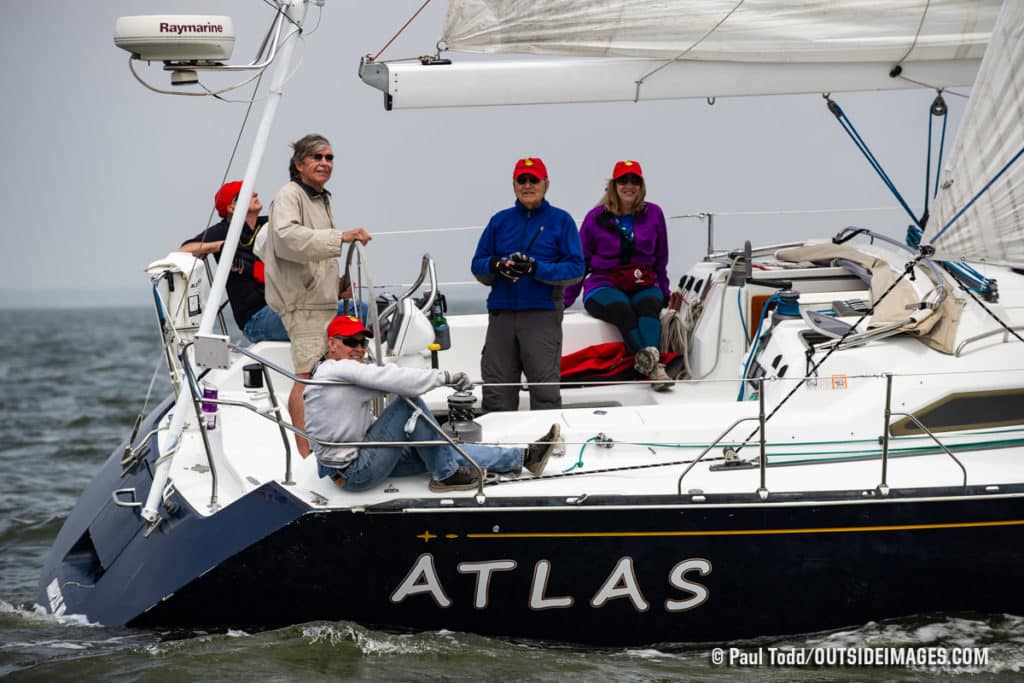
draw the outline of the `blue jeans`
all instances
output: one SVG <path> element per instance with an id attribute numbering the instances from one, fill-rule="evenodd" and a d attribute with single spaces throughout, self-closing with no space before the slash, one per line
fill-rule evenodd
<path id="1" fill-rule="evenodd" d="M 373 488 L 389 477 L 402 477 L 430 472 L 435 480 L 443 480 L 454 474 L 460 465 L 467 464 L 450 445 L 439 446 L 360 447 L 356 461 L 337 473 L 345 478 L 345 489 L 358 492 Z M 415 399 L 415 403 L 423 413 L 417 420 L 411 435 L 405 435 L 404 426 L 414 410 L 403 400 L 397 396 L 366 434 L 366 441 L 437 441 L 443 439 L 425 420 L 437 424 L 429 410 L 420 398 Z M 493 472 L 514 473 L 523 469 L 524 448 L 487 446 L 478 444 L 460 444 L 461 448 L 481 467 Z"/>
<path id="2" fill-rule="evenodd" d="M 246 321 L 243 332 L 248 340 L 252 343 L 257 343 L 261 341 L 290 341 L 282 320 L 278 314 L 271 309 L 269 305 L 265 305 Z M 356 305 L 352 300 L 341 300 L 338 302 L 337 315 L 355 315 Z M 366 302 L 360 302 L 361 315 L 359 317 L 365 322 L 368 308 Z"/>

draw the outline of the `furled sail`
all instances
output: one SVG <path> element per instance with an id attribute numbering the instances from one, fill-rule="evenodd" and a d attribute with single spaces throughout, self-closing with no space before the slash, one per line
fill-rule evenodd
<path id="1" fill-rule="evenodd" d="M 1024 1 L 1008 0 L 1002 10 L 960 126 L 950 164 L 945 171 L 933 213 L 922 242 L 934 244 L 939 257 L 949 260 L 965 259 L 1024 266 Z M 973 204 L 971 200 L 990 184 Z"/>
<path id="2" fill-rule="evenodd" d="M 997 0 L 449 0 L 440 41 L 454 52 L 503 53 L 544 56 L 548 59 L 490 60 L 453 58 L 451 63 L 365 63 L 359 72 L 364 81 L 384 92 L 386 108 L 473 106 L 573 102 L 623 101 L 873 90 L 927 86 L 941 88 L 972 83 L 1000 7 Z"/>
<path id="3" fill-rule="evenodd" d="M 558 55 L 759 62 L 879 62 L 893 65 L 901 62 L 981 58 L 999 7 L 999 0 L 763 0 L 449 0 L 441 38 L 455 51 Z"/>

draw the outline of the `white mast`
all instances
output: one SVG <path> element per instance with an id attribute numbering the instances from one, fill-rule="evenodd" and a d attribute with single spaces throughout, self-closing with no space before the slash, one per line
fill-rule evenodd
<path id="1" fill-rule="evenodd" d="M 261 165 L 267 142 L 285 82 L 289 75 L 295 40 L 306 15 L 308 0 L 279 0 L 290 20 L 291 28 L 283 42 L 263 113 L 238 197 L 247 205 L 253 190 L 255 179 Z M 212 332 L 225 291 L 225 286 L 240 236 L 246 212 L 237 210 L 233 215 L 223 247 L 209 297 L 200 324 L 198 335 L 208 335 Z M 158 509 L 168 477 L 173 455 L 165 456 L 155 472 L 145 505 L 141 512 L 143 519 L 152 524 L 160 519 Z M 178 397 L 166 436 L 161 441 L 160 450 L 163 455 L 177 445 L 191 406 L 191 393 L 183 388 Z M 186 378 L 181 381 L 184 388 Z"/>

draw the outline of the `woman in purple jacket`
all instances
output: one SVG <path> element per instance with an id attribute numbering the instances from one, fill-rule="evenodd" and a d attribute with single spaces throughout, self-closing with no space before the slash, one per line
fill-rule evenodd
<path id="1" fill-rule="evenodd" d="M 585 309 L 594 317 L 614 324 L 621 332 L 625 345 L 635 356 L 635 370 L 655 381 L 651 387 L 657 391 L 669 390 L 673 384 L 660 360 L 659 344 L 661 335 L 660 314 L 670 294 L 667 272 L 668 251 L 666 222 L 661 208 L 645 200 L 645 185 L 640 163 L 627 160 L 617 162 L 601 203 L 588 213 L 579 229 L 587 275 L 582 283 L 567 288 L 563 297 L 566 308 L 574 302 L 582 289 Z"/>

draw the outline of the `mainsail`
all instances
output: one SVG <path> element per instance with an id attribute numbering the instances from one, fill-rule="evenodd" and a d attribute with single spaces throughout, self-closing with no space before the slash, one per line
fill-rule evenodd
<path id="1" fill-rule="evenodd" d="M 385 92 L 386 108 L 446 107 L 573 102 L 629 101 L 697 97 L 717 97 L 872 90 L 915 87 L 944 88 L 972 83 L 1000 7 L 997 0 L 449 0 L 440 42 L 453 52 L 534 55 L 514 61 L 453 57 L 450 63 L 367 63 L 360 69 L 363 80 Z"/>
<path id="2" fill-rule="evenodd" d="M 788 63 L 815 62 L 878 62 L 892 65 L 902 62 L 980 58 L 1000 5 L 996 0 L 701 0 L 449 0 L 441 38 L 455 51 L 529 54 Z"/>
<path id="3" fill-rule="evenodd" d="M 957 141 L 938 193 L 936 206 L 922 241 L 934 245 L 939 257 L 949 260 L 965 259 L 1024 266 L 1024 1 L 1008 0 L 1003 7 L 957 135 Z"/>

